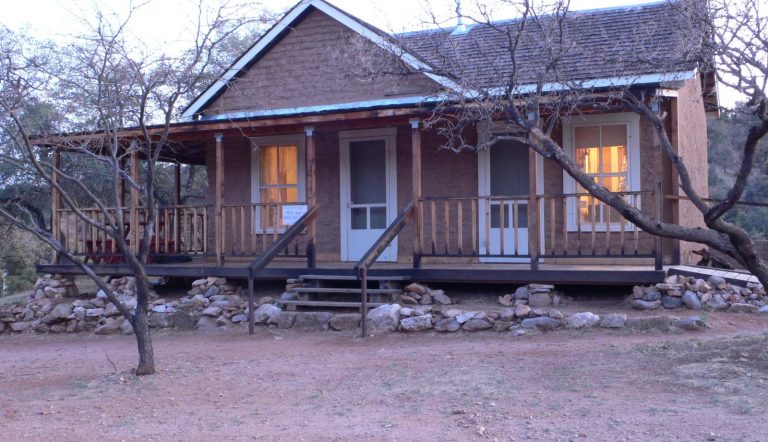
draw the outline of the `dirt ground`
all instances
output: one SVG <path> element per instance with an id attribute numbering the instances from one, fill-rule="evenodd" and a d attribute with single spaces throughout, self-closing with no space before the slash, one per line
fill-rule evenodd
<path id="1" fill-rule="evenodd" d="M 158 374 L 140 379 L 130 374 L 137 357 L 132 336 L 61 335 L 0 337 L 0 440 L 92 440 L 287 440 L 428 440 L 453 441 L 476 440 L 619 440 L 768 441 L 768 349 L 767 318 L 752 315 L 712 314 L 708 331 L 682 334 L 596 330 L 580 332 L 562 331 L 514 338 L 513 333 L 396 334 L 361 341 L 351 333 L 304 333 L 260 328 L 253 338 L 238 332 L 212 333 L 161 333 L 154 335 Z"/>

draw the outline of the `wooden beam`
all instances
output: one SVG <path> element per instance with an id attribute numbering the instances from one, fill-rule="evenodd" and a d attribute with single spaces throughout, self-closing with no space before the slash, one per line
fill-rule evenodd
<path id="1" fill-rule="evenodd" d="M 60 234 L 61 215 L 59 211 L 61 208 L 61 200 L 59 192 L 54 185 L 52 185 L 51 198 L 51 206 L 52 210 L 51 217 L 51 231 L 54 239 L 61 242 L 62 241 L 66 243 L 69 239 L 65 237 L 63 239 Z M 53 169 L 51 173 L 51 179 L 53 184 L 58 183 L 58 176 L 61 165 L 61 152 L 57 149 L 54 153 L 54 162 Z M 54 251 L 53 258 L 53 262 L 60 263 L 60 255 Z"/>
<path id="2" fill-rule="evenodd" d="M 216 145 L 215 150 L 216 165 L 215 182 L 215 245 L 217 265 L 222 266 L 224 262 L 223 250 L 224 248 L 223 225 L 223 214 L 222 210 L 224 182 L 224 162 L 222 140 L 223 142 L 223 134 L 217 133 L 215 136 Z"/>
<path id="3" fill-rule="evenodd" d="M 175 168 L 175 205 L 181 205 L 181 163 L 176 163 Z"/>
<path id="4" fill-rule="evenodd" d="M 139 189 L 135 186 L 131 186 L 130 191 L 130 248 L 133 254 L 138 254 L 139 249 L 138 245 L 139 239 Z M 136 150 L 135 150 L 130 153 L 131 165 L 131 178 L 137 186 L 140 180 L 139 165 L 139 159 Z"/>
<path id="5" fill-rule="evenodd" d="M 421 261 L 423 238 L 423 223 L 421 199 L 422 195 L 422 178 L 421 155 L 421 132 L 419 128 L 419 118 L 414 118 L 410 120 L 411 128 L 411 151 L 412 173 L 412 194 L 414 230 L 413 251 L 413 268 L 421 268 Z M 459 231 L 461 230 L 461 226 L 459 226 Z"/>
<path id="6" fill-rule="evenodd" d="M 528 148 L 529 164 L 529 196 L 527 216 L 528 216 L 528 247 L 531 265 L 531 270 L 535 271 L 539 269 L 539 259 L 540 247 L 539 242 L 540 238 L 539 219 L 539 209 L 538 204 L 539 200 L 537 192 L 537 167 L 536 163 L 537 157 L 537 153 L 533 148 Z"/>
<path id="7" fill-rule="evenodd" d="M 314 135 L 314 128 L 310 126 L 305 127 L 306 141 L 306 196 L 308 207 L 310 210 L 317 206 L 316 193 L 316 145 Z M 307 258 L 307 268 L 314 268 L 316 265 L 316 216 L 310 222 L 308 228 L 308 234 L 306 250 Z"/>

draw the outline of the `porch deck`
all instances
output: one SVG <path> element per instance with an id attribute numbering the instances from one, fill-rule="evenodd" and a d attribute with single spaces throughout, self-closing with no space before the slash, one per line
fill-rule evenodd
<path id="1" fill-rule="evenodd" d="M 662 282 L 666 274 L 665 270 L 655 270 L 653 265 L 546 264 L 541 262 L 538 270 L 532 270 L 528 263 L 423 263 L 421 268 L 413 268 L 410 263 L 399 263 L 384 262 L 375 264 L 369 271 L 369 276 L 404 276 L 416 281 L 427 282 L 494 283 L 537 283 L 606 285 L 613 284 L 648 284 Z M 224 266 L 218 266 L 214 260 L 197 259 L 184 263 L 146 265 L 149 276 L 188 278 L 215 276 L 247 280 L 249 261 L 244 260 L 227 262 Z M 257 274 L 256 279 L 267 280 L 281 280 L 305 274 L 354 275 L 355 262 L 317 262 L 316 268 L 307 268 L 306 260 L 281 260 L 272 262 Z M 64 263 L 38 265 L 38 271 L 44 273 L 76 274 L 81 272 L 74 265 Z M 97 274 L 112 275 L 127 275 L 130 271 L 127 266 L 116 264 L 91 265 Z"/>

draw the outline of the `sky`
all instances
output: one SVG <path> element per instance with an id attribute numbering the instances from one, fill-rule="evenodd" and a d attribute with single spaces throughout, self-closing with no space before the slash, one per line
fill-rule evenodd
<path id="1" fill-rule="evenodd" d="M 184 47 L 189 43 L 184 39 L 189 32 L 195 2 L 191 0 L 26 0 L 4 2 L 0 19 L 0 23 L 14 30 L 24 29 L 37 38 L 62 41 L 81 32 L 87 23 L 83 21 L 83 17 L 93 17 L 97 8 L 121 17 L 126 16 L 132 6 L 142 5 L 133 12 L 129 31 L 147 47 Z M 383 29 L 392 32 L 399 32 L 424 28 L 425 23 L 431 22 L 429 12 L 433 12 L 446 27 L 455 24 L 455 0 L 327 0 L 334 5 Z M 286 11 L 299 0 L 223 0 L 242 7 L 244 11 L 266 9 L 279 13 Z M 657 0 L 571 0 L 571 9 L 580 10 L 659 2 Z M 515 11 L 498 0 L 484 0 L 484 4 L 490 6 L 494 20 L 515 17 Z M 721 102 L 730 107 L 739 97 L 721 88 Z M 472 15 L 475 0 L 463 0 L 464 14 Z M 202 0 L 204 7 L 211 7 L 222 0 Z"/>

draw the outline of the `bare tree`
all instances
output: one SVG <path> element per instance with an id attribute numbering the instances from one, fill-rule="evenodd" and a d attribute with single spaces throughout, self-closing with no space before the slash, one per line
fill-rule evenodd
<path id="1" fill-rule="evenodd" d="M 550 3 L 527 0 L 509 0 L 501 3 L 518 8 L 519 19 L 503 22 L 493 21 L 490 7 L 478 1 L 474 6 L 478 13 L 461 16 L 464 23 L 493 35 L 492 39 L 468 39 L 452 35 L 451 30 L 423 33 L 415 37 L 395 37 L 393 44 L 400 50 L 421 55 L 443 75 L 454 80 L 460 87 L 440 90 L 436 96 L 439 100 L 425 126 L 445 135 L 442 148 L 457 152 L 465 150 L 479 151 L 506 139 L 522 143 L 558 165 L 582 188 L 598 200 L 615 209 L 626 219 L 652 235 L 704 244 L 729 256 L 756 275 L 763 285 L 768 286 L 768 266 L 756 253 L 753 241 L 744 229 L 722 218 L 742 197 L 753 163 L 758 142 L 768 134 L 768 97 L 765 90 L 768 77 L 768 12 L 760 0 L 681 0 L 670 3 L 673 13 L 658 21 L 635 23 L 631 35 L 600 47 L 580 45 L 574 37 L 574 25 L 585 17 L 572 11 L 567 0 Z M 663 155 L 668 159 L 679 178 L 677 185 L 700 214 L 706 228 L 690 227 L 660 220 L 630 203 L 620 192 L 612 191 L 594 179 L 566 152 L 555 133 L 564 120 L 592 111 L 615 112 L 628 111 L 638 114 L 653 126 Z M 746 107 L 753 117 L 744 141 L 737 175 L 724 200 L 714 203 L 698 193 L 690 175 L 707 171 L 691 171 L 676 150 L 667 131 L 669 117 L 660 106 L 656 88 L 647 88 L 636 81 L 643 69 L 666 74 L 670 84 L 676 83 L 675 73 L 683 69 L 710 72 L 716 66 L 717 79 L 750 98 Z M 568 63 L 583 59 L 604 59 L 603 76 L 628 80 L 620 84 L 596 86 L 586 74 Z M 475 129 L 500 118 L 521 132 L 499 135 L 490 133 L 478 141 L 465 137 Z M 483 62 L 468 64 L 463 60 L 469 53 Z M 643 51 L 628 51 L 630 40 L 636 49 L 639 43 Z M 675 30 L 671 39 L 659 38 L 671 29 Z"/>
<path id="2" fill-rule="evenodd" d="M 180 107 L 220 73 L 211 70 L 220 65 L 219 47 L 254 18 L 244 19 L 240 5 L 221 4 L 213 9 L 204 10 L 201 2 L 190 37 L 191 48 L 178 54 L 146 53 L 125 31 L 135 9 L 122 20 L 99 13 L 88 23 L 91 29 L 67 46 L 35 42 L 6 30 L 0 32 L 0 109 L 5 142 L 0 162 L 18 180 L 30 175 L 47 184 L 61 200 L 62 208 L 71 211 L 76 220 L 109 239 L 136 279 L 137 304 L 134 311 L 121 302 L 108 284 L 59 240 L 57 224 L 48 229 L 33 220 L 37 215 L 16 200 L 0 206 L 0 215 L 15 227 L 29 231 L 53 248 L 61 258 L 74 264 L 98 286 L 133 327 L 138 345 L 139 360 L 136 375 L 155 373 L 155 362 L 148 320 L 150 286 L 145 268 L 151 249 L 152 235 L 157 219 L 156 182 L 159 165 L 164 156 L 178 147 L 170 139 L 171 123 L 177 119 Z M 57 158 L 62 154 L 87 159 L 93 166 L 101 169 L 108 191 L 102 194 L 84 183 L 79 174 L 66 172 Z M 123 195 L 128 188 L 138 193 L 145 214 L 143 231 L 133 244 L 127 238 L 128 221 Z M 42 128 L 30 120 L 35 106 L 42 100 L 56 109 L 54 123 Z M 142 176 L 136 168 L 138 158 L 144 161 Z M 126 167 L 126 159 L 132 159 L 132 171 Z"/>

